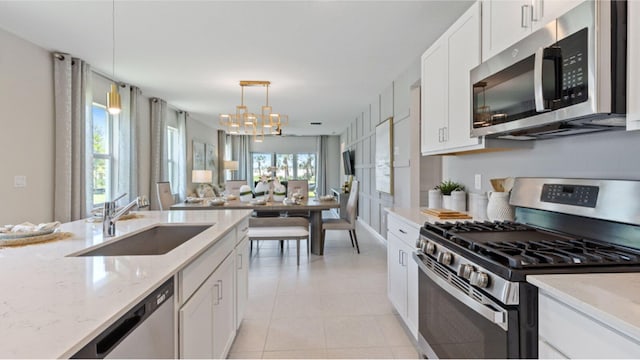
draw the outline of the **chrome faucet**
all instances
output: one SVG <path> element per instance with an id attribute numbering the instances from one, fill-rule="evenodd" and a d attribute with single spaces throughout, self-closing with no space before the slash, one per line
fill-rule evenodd
<path id="1" fill-rule="evenodd" d="M 103 210 L 103 237 L 110 237 L 115 235 L 115 223 L 124 215 L 128 213 L 135 207 L 140 208 L 145 207 L 149 205 L 148 200 L 144 197 L 137 197 L 135 200 L 121 208 L 116 211 L 116 201 L 126 195 L 125 193 L 117 198 L 113 201 L 105 202 Z"/>

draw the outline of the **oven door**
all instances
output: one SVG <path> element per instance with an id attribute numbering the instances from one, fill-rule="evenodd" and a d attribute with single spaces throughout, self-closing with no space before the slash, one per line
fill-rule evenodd
<path id="1" fill-rule="evenodd" d="M 507 308 L 493 301 L 446 268 L 424 254 L 414 253 L 414 258 L 420 267 L 419 278 L 419 345 L 428 358 L 519 358 L 518 311 L 513 307 Z"/>

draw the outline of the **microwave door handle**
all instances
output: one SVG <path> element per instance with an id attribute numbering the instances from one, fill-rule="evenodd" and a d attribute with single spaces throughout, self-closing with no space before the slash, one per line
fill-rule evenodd
<path id="1" fill-rule="evenodd" d="M 536 110 L 538 112 L 544 112 L 550 110 L 545 108 L 544 104 L 543 81 L 543 70 L 544 52 L 544 48 L 540 47 L 536 52 L 534 56 L 534 95 Z"/>

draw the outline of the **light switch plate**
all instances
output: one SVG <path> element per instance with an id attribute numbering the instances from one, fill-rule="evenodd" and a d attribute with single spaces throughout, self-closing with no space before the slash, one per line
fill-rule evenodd
<path id="1" fill-rule="evenodd" d="M 477 190 L 481 190 L 481 181 L 482 179 L 481 174 L 475 174 L 475 189 Z"/>
<path id="2" fill-rule="evenodd" d="M 19 188 L 26 187 L 26 176 L 22 175 L 18 175 L 14 177 L 14 187 Z"/>

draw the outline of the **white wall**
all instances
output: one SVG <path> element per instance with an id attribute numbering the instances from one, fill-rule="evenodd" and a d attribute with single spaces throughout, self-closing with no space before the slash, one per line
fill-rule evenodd
<path id="1" fill-rule="evenodd" d="M 535 141 L 532 149 L 524 149 L 509 151 L 443 157 L 443 178 L 463 183 L 468 189 L 473 189 L 475 174 L 482 174 L 482 191 L 491 190 L 489 179 L 510 176 L 589 178 L 623 179 L 640 180 L 640 161 L 637 156 L 640 152 L 640 131 L 627 132 L 619 131 L 575 136 L 555 139 Z"/>
<path id="2" fill-rule="evenodd" d="M 0 29 L 0 86 L 2 90 L 0 98 L 0 109 L 2 109 L 0 139 L 0 225 L 17 223 L 28 221 L 35 223 L 53 221 L 54 134 L 53 62 L 49 52 Z M 14 178 L 17 174 L 26 176 L 27 186 L 23 188 L 14 188 Z"/>

